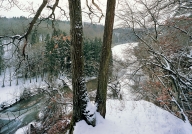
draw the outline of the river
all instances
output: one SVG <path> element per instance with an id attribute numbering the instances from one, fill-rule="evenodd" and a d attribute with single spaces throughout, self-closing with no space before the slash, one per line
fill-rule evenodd
<path id="1" fill-rule="evenodd" d="M 22 100 L 16 103 L 10 107 L 6 109 L 0 111 L 0 133 L 15 133 L 17 129 L 27 125 L 32 122 L 38 120 L 39 116 L 38 116 L 40 111 L 41 111 L 44 106 L 45 96 L 41 94 L 37 94 L 25 100 Z M 133 56 L 133 53 L 129 51 L 132 51 L 133 49 L 137 44 L 135 43 L 131 45 L 129 44 L 119 45 L 115 47 L 112 49 L 113 53 L 113 58 L 121 58 L 119 59 L 115 59 L 117 60 L 113 63 L 115 67 L 113 69 L 113 75 L 117 77 L 118 81 L 121 82 L 121 87 L 125 89 L 129 88 L 130 84 L 134 83 L 129 79 L 128 75 L 132 74 L 132 71 L 134 67 L 135 68 L 132 64 L 128 69 L 126 66 L 124 67 L 116 61 L 127 61 L 132 62 L 137 59 Z M 5 95 L 10 95 L 9 92 L 13 93 L 13 90 L 15 90 L 14 92 L 18 93 L 21 89 L 22 86 L 12 86 L 17 84 L 13 82 L 11 87 L 8 83 L 3 89 L 1 88 L 0 87 L 1 93 L 3 93 L 0 97 L 4 97 L 5 101 L 6 99 Z M 97 89 L 97 79 L 95 78 L 93 79 L 88 79 L 86 83 L 88 91 L 89 92 L 93 92 L 94 95 L 95 91 L 96 87 Z M 29 88 L 34 89 L 38 87 L 45 87 L 45 83 L 40 83 L 41 79 L 38 79 L 39 83 L 33 82 L 29 83 L 25 82 L 25 86 L 22 87 L 23 88 Z M 126 90 L 122 91 L 121 92 L 130 94 L 130 96 L 126 99 L 131 99 L 131 94 Z M 13 96 L 15 97 L 13 102 L 14 102 L 17 95 Z M 122 83 L 121 81 L 125 82 L 126 81 L 128 82 L 126 83 Z M 123 58 L 122 57 L 127 57 L 127 59 Z M 91 97 L 92 100 L 95 97 Z M 123 55 L 125 52 L 126 56 Z M 1 100 L 0 100 L 1 103 L 3 101 Z M 66 89 L 67 90 L 70 88 Z"/>
<path id="2" fill-rule="evenodd" d="M 42 94 L 39 94 L 32 96 L 27 99 L 22 100 L 12 105 L 12 106 L 0 111 L 0 133 L 5 134 L 12 134 L 16 132 L 16 130 L 27 125 L 28 124 L 39 119 L 39 114 L 42 109 L 43 106 L 44 108 L 44 103 L 45 99 L 43 98 L 46 97 Z M 96 89 L 97 81 L 98 80 L 94 78 L 87 81 L 86 83 L 88 91 L 92 91 Z M 67 89 L 65 86 L 65 90 L 70 90 L 67 86 Z"/>

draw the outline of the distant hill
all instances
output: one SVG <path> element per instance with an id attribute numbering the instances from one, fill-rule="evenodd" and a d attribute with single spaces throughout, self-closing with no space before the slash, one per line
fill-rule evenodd
<path id="1" fill-rule="evenodd" d="M 138 42 L 138 38 L 135 34 L 131 28 L 117 28 L 113 30 L 113 42 L 114 44 L 118 44 L 127 43 L 127 42 L 129 43 L 134 42 Z M 137 28 L 136 30 L 135 28 L 135 32 L 140 36 L 142 36 L 144 33 L 145 32 L 141 29 Z"/>
<path id="2" fill-rule="evenodd" d="M 31 22 L 32 18 L 28 18 L 21 16 L 19 17 L 8 18 L 4 17 L 0 17 L 0 36 L 6 35 L 10 35 L 21 34 L 25 33 L 26 29 L 30 22 Z M 137 42 L 138 40 L 131 28 L 117 28 L 113 30 L 113 44 L 120 44 L 130 42 Z M 104 26 L 102 25 L 94 24 L 86 22 L 83 22 L 83 25 L 84 37 L 91 39 L 94 39 L 95 37 L 100 38 L 102 39 L 103 37 Z M 53 30 L 52 25 L 52 21 L 50 20 L 44 20 L 46 21 L 42 21 L 36 28 L 35 26 L 33 30 L 36 29 L 38 34 L 41 34 L 46 36 L 48 33 L 51 34 Z M 60 30 L 65 32 L 65 33 L 69 34 L 70 30 L 70 22 L 68 21 L 55 20 L 55 27 Z M 140 36 L 142 33 L 142 29 L 135 29 Z M 37 24 L 40 22 L 38 19 Z"/>
<path id="3" fill-rule="evenodd" d="M 0 17 L 0 35 L 6 35 L 21 34 L 25 33 L 27 27 L 32 19 L 33 18 L 27 18 L 22 16 L 20 17 L 7 18 L 5 17 Z M 83 24 L 84 28 L 83 27 L 84 32 L 84 36 L 88 38 L 92 39 L 96 37 L 98 38 L 102 38 L 103 34 L 103 32 L 104 26 L 102 25 L 93 24 L 84 22 Z M 51 34 L 53 30 L 52 27 L 52 21 L 50 20 L 44 20 L 46 21 L 42 21 L 38 26 L 38 27 L 34 27 L 33 31 L 36 28 L 37 32 L 38 33 L 46 35 L 48 33 L 50 33 Z M 68 21 L 64 21 L 56 20 L 55 23 L 55 27 L 60 30 L 65 32 L 65 33 L 69 34 L 70 30 L 70 22 Z M 37 25 L 39 21 L 38 19 L 37 23 Z"/>

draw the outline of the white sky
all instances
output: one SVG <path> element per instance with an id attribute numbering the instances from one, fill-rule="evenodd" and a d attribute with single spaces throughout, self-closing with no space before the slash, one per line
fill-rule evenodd
<path id="1" fill-rule="evenodd" d="M 14 6 L 10 8 L 10 4 L 7 1 L 9 0 L 4 0 L 6 1 L 2 3 L 3 7 L 1 5 L 0 8 L 0 16 L 3 17 L 5 17 L 4 16 L 9 18 L 12 17 L 18 17 L 22 16 L 29 17 L 33 17 L 35 12 L 38 8 L 40 4 L 41 4 L 43 0 L 15 0 L 17 4 L 17 6 Z M 68 0 L 60 0 L 59 4 L 60 8 L 61 6 L 66 12 L 68 16 Z M 106 4 L 106 0 L 99 0 L 101 1 L 95 0 L 95 3 L 99 5 L 99 7 L 100 5 L 102 10 L 104 15 L 105 15 L 105 13 L 106 7 L 105 9 Z M 82 9 L 83 11 L 87 11 L 86 5 L 85 1 L 87 0 L 82 0 Z M 42 11 L 44 12 L 40 15 L 46 16 L 48 13 L 49 12 L 47 8 L 46 8 Z M 56 17 L 59 18 L 61 17 L 60 10 L 56 10 Z M 83 15 L 83 20 L 85 21 L 89 21 L 89 17 L 88 19 L 86 15 Z M 49 0 L 50 5 L 53 5 L 54 0 Z M 101 22 L 103 25 L 104 21 L 104 17 Z M 93 21 L 98 22 L 98 18 L 96 21 L 96 19 Z M 64 18 L 63 16 L 62 20 L 66 19 L 66 17 Z M 97 11 L 99 14 L 99 11 L 98 10 L 94 10 Z M 89 0 L 90 4 L 92 2 Z"/>
<path id="2" fill-rule="evenodd" d="M 29 17 L 33 17 L 41 3 L 44 1 L 42 0 L 10 0 L 11 1 L 15 1 L 15 2 L 17 6 L 16 7 L 14 3 L 14 6 L 10 8 L 10 4 L 7 2 L 8 0 L 4 0 L 2 3 L 3 6 L 2 7 L 0 2 L 0 16 L 3 17 L 5 16 L 9 18 L 12 17 L 18 17 L 22 16 Z M 116 2 L 116 12 L 117 14 L 117 10 L 121 10 L 125 8 L 127 7 L 123 4 L 125 2 L 123 1 L 127 1 L 132 4 L 135 3 L 136 0 L 118 0 Z M 105 16 L 107 0 L 95 0 L 95 3 L 101 8 L 104 15 Z M 68 0 L 60 0 L 59 5 L 61 7 L 65 10 L 67 15 L 68 15 Z M 66 20 L 67 18 L 63 16 L 62 17 L 59 9 L 57 9 L 55 13 L 56 13 L 56 19 Z M 82 11 L 87 12 L 88 12 L 88 8 L 86 6 L 86 0 L 81 0 L 82 6 Z M 46 16 L 48 15 L 50 11 L 48 8 L 44 8 L 43 12 L 41 14 L 42 16 Z M 86 22 L 91 22 L 87 14 L 83 13 L 83 21 Z M 121 22 L 121 20 L 117 17 L 115 17 L 115 20 L 114 27 L 118 27 L 118 23 L 119 25 Z M 99 20 L 98 17 L 94 17 L 93 22 L 94 23 L 98 23 Z M 93 6 L 95 13 L 97 12 L 99 17 L 101 15 L 99 11 Z M 103 24 L 104 25 L 105 20 L 104 16 L 99 24 Z M 52 6 L 55 0 L 49 0 L 49 4 Z M 138 3 L 133 6 L 132 7 L 132 8 L 139 7 Z M 90 6 L 91 3 L 91 0 L 88 0 Z"/>

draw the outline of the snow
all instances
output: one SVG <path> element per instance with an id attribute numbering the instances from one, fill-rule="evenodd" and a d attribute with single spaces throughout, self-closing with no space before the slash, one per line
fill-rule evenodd
<path id="1" fill-rule="evenodd" d="M 85 111 L 87 112 L 83 114 L 87 115 L 86 116 L 88 121 L 91 122 L 95 121 L 95 120 L 96 106 L 89 101 L 87 104 L 86 109 Z"/>
<path id="2" fill-rule="evenodd" d="M 29 132 L 28 133 L 29 130 L 28 129 L 30 124 L 31 124 L 36 127 L 39 128 L 43 127 L 41 126 L 43 125 L 39 122 L 32 122 L 28 124 L 28 125 L 18 129 L 15 133 L 16 134 L 28 134 Z"/>
<path id="3" fill-rule="evenodd" d="M 23 92 L 25 88 L 26 89 L 31 92 L 33 92 L 38 88 L 43 88 L 47 86 L 45 82 L 41 81 L 39 77 L 38 80 L 40 82 L 36 82 L 35 79 L 32 79 L 31 82 L 31 84 L 29 80 L 26 80 L 24 84 L 24 81 L 20 79 L 18 81 L 19 84 L 17 86 L 16 81 L 17 80 L 12 80 L 11 85 L 11 86 L 9 85 L 10 81 L 9 82 L 9 77 L 7 76 L 5 80 L 5 87 L 2 87 L 3 80 L 3 76 L 1 74 L 0 79 L 0 93 L 1 91 L 0 100 L 0 105 L 3 104 L 5 104 L 7 106 L 14 104 L 17 100 L 18 102 L 20 98 L 20 96 Z M 1 111 L 1 107 L 0 109 Z"/>
<path id="4" fill-rule="evenodd" d="M 68 87 L 72 90 L 72 80 L 71 80 L 65 76 L 61 76 L 60 79 L 62 79 Z M 59 79 L 58 82 L 59 84 Z"/>
<path id="5" fill-rule="evenodd" d="M 120 88 L 120 92 L 121 96 L 123 93 L 123 96 L 122 96 L 124 100 L 133 100 L 135 97 L 131 92 L 130 90 L 126 90 L 131 88 L 129 87 L 134 84 L 133 80 L 129 78 L 132 77 L 133 72 L 137 68 L 134 66 L 138 64 L 134 63 L 136 64 L 132 64 L 127 67 L 127 66 L 124 67 L 120 64 L 119 66 L 118 61 L 123 62 L 132 63 L 136 61 L 137 59 L 133 54 L 133 48 L 137 46 L 138 43 L 127 43 L 125 44 L 117 45 L 112 48 L 113 59 L 115 59 L 114 63 L 113 61 L 114 66 L 113 73 L 118 73 L 113 75 L 117 75 L 117 80 L 119 81 L 121 89 Z M 115 62 L 116 61 L 118 62 Z M 116 71 L 117 70 L 119 71 Z"/>
<path id="6" fill-rule="evenodd" d="M 14 104 L 15 102 L 20 100 L 20 97 L 24 90 L 24 89 L 28 89 L 26 90 L 29 91 L 33 93 L 35 93 L 36 90 L 38 90 L 38 88 L 46 89 L 48 85 L 44 82 L 46 81 L 42 81 L 40 77 L 38 78 L 37 79 L 37 83 L 35 78 L 32 78 L 30 83 L 30 79 L 25 80 L 25 83 L 23 79 L 18 79 L 18 85 L 16 84 L 16 80 L 12 75 L 11 86 L 9 85 L 10 83 L 10 77 L 8 71 L 6 71 L 5 77 L 5 81 L 4 83 L 5 87 L 2 87 L 4 77 L 2 74 L 0 77 L 0 93 L 1 91 L 0 98 L 0 106 L 3 105 L 5 105 L 7 107 L 10 105 Z M 71 89 L 72 89 L 72 85 L 71 80 L 70 80 L 66 77 L 65 76 L 61 76 L 59 80 L 58 78 L 55 82 L 58 83 L 55 85 L 62 85 L 62 79 L 65 83 Z M 1 106 L 0 109 L 1 111 Z"/>
<path id="7" fill-rule="evenodd" d="M 161 134 L 189 134 L 192 132 L 192 128 L 191 125 L 184 122 L 168 112 L 158 107 L 151 103 L 142 100 L 140 101 L 124 101 L 112 100 L 108 100 L 107 103 L 107 108 L 106 119 L 103 119 L 97 112 L 96 116 L 96 127 L 92 127 L 91 125 L 88 125 L 83 121 L 78 122 L 75 127 L 74 134 L 107 134 Z"/>
<path id="8" fill-rule="evenodd" d="M 15 133 L 16 134 L 26 134 L 28 130 L 28 126 L 24 126 L 24 127 L 18 129 Z"/>
<path id="9" fill-rule="evenodd" d="M 129 43 L 129 44 L 127 43 L 125 44 L 117 45 L 112 48 L 113 58 L 117 59 L 115 60 L 120 60 L 124 61 L 129 60 L 135 60 L 136 58 L 132 53 L 132 49 L 136 46 L 137 46 L 138 43 Z"/>
<path id="10" fill-rule="evenodd" d="M 96 110 L 96 106 L 89 101 L 87 104 L 86 109 L 86 111 L 88 111 L 92 114 L 94 114 Z"/>
<path id="11" fill-rule="evenodd" d="M 189 122 L 185 122 L 166 111 L 156 106 L 152 103 L 142 100 L 134 101 L 134 94 L 130 93 L 130 86 L 124 83 L 133 83 L 124 77 L 126 72 L 119 75 L 120 80 L 120 84 L 125 86 L 121 86 L 121 90 L 123 96 L 123 100 L 114 100 L 108 99 L 106 106 L 107 107 L 106 112 L 106 117 L 104 120 L 99 113 L 96 113 L 96 126 L 92 127 L 91 125 L 87 125 L 84 120 L 80 121 L 75 125 L 74 130 L 74 134 L 192 134 L 192 127 Z M 126 57 L 124 57 L 123 51 L 127 46 L 131 49 L 137 45 L 133 43 L 131 47 L 130 44 L 125 44 L 116 46 L 112 49 L 113 53 L 113 58 L 115 54 L 115 57 L 122 60 L 122 61 L 126 61 Z M 130 68 L 126 68 L 128 69 L 126 71 L 130 71 Z M 127 58 L 131 59 L 130 57 Z"/>
<path id="12" fill-rule="evenodd" d="M 130 66 L 129 68 L 120 68 L 118 73 L 118 77 L 121 87 L 122 100 L 114 100 L 108 99 L 107 102 L 106 117 L 104 120 L 99 113 L 96 112 L 96 126 L 92 127 L 91 125 L 87 125 L 85 121 L 83 120 L 77 123 L 74 129 L 74 134 L 192 134 L 192 128 L 190 124 L 179 119 L 170 113 L 160 108 L 149 102 L 142 100 L 134 101 L 135 96 L 130 90 L 130 86 L 134 82 L 128 78 L 127 74 L 131 73 L 134 66 Z M 124 44 L 116 46 L 112 49 L 114 57 L 116 57 L 118 60 L 127 61 L 127 60 L 132 61 L 137 58 L 132 55 L 126 54 L 127 46 L 131 52 L 137 44 L 133 43 L 134 44 Z M 15 93 L 20 92 L 21 86 L 16 86 L 16 83 L 13 82 L 11 87 L 9 86 L 7 81 L 5 88 L 0 88 L 1 96 L 0 102 L 7 101 L 5 100 L 15 99 Z M 37 87 L 42 87 L 46 85 L 44 82 L 38 84 L 34 82 L 30 83 L 27 80 L 26 83 L 22 88 L 27 86 L 31 88 Z M 95 113 L 96 109 L 95 105 L 89 102 L 86 108 L 91 113 Z M 17 130 L 16 134 L 21 134 L 27 132 L 27 126 L 24 127 Z"/>

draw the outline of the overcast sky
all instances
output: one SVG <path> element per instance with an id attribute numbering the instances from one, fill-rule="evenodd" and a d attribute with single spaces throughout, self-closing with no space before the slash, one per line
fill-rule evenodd
<path id="1" fill-rule="evenodd" d="M 39 7 L 43 0 L 17 0 L 17 6 L 14 5 L 14 6 L 10 8 L 11 3 L 10 5 L 8 2 L 5 2 L 9 0 L 4 0 L 6 1 L 2 3 L 3 7 L 0 7 L 0 16 L 3 17 L 5 17 L 4 16 L 9 18 L 12 17 L 20 17 L 18 16 L 33 17 L 35 12 L 38 8 Z M 95 0 L 95 4 L 96 3 L 100 6 L 105 16 L 106 4 L 106 0 Z M 66 12 L 68 16 L 68 0 L 60 0 L 59 4 L 60 8 L 61 6 Z M 66 17 L 62 16 L 61 18 L 60 10 L 58 10 L 57 9 L 56 14 L 57 19 L 66 19 Z M 87 0 L 82 0 L 82 9 L 83 11 L 87 11 L 86 5 L 85 1 Z M 49 15 L 49 10 L 46 8 L 45 8 L 42 13 L 41 15 L 46 16 L 48 13 Z M 85 15 L 83 15 L 83 20 L 85 21 L 89 21 L 88 17 Z M 53 5 L 54 0 L 48 0 L 50 1 L 50 5 Z M 104 19 L 102 19 L 101 23 L 104 23 Z M 99 20 L 93 20 L 96 22 Z M 90 0 L 87 1 L 91 2 Z M 99 12 L 98 9 L 97 12 Z"/>
<path id="2" fill-rule="evenodd" d="M 0 16 L 3 17 L 18 17 L 22 16 L 29 17 L 33 17 L 43 0 L 9 0 L 10 1 L 15 1 L 14 6 L 10 6 L 11 4 L 6 0 L 0 0 L 2 3 L 0 6 Z M 80 0 L 83 2 L 81 2 L 83 14 L 83 21 L 88 22 L 90 22 L 90 20 L 87 15 L 84 12 L 88 12 L 88 9 L 86 5 L 86 0 Z M 101 8 L 104 15 L 105 15 L 106 10 L 106 6 L 107 0 L 94 0 L 97 5 Z M 67 15 L 68 15 L 68 0 L 60 0 L 58 5 L 63 9 L 65 10 Z M 120 10 L 126 6 L 122 4 L 124 0 L 117 0 L 116 3 L 116 14 L 118 9 L 119 10 Z M 63 16 L 61 16 L 61 10 L 57 9 L 56 12 L 56 19 L 66 20 L 67 18 Z M 50 10 L 48 8 L 44 8 L 43 12 L 40 15 L 46 17 L 49 13 L 50 15 Z M 121 21 L 116 16 L 115 21 L 115 28 Z M 94 8 L 94 12 L 97 12 L 99 16 L 101 15 L 99 10 L 96 9 L 96 7 L 92 6 Z M 99 19 L 97 18 L 99 17 L 94 17 L 93 22 L 93 23 L 97 23 Z M 49 5 L 53 5 L 55 0 L 49 0 Z M 104 24 L 105 21 L 104 16 L 99 24 Z M 133 3 L 137 0 L 125 0 Z M 88 0 L 90 6 L 92 0 Z M 137 6 L 139 5 L 137 4 L 136 4 Z M 131 6 L 134 7 L 136 6 Z"/>

